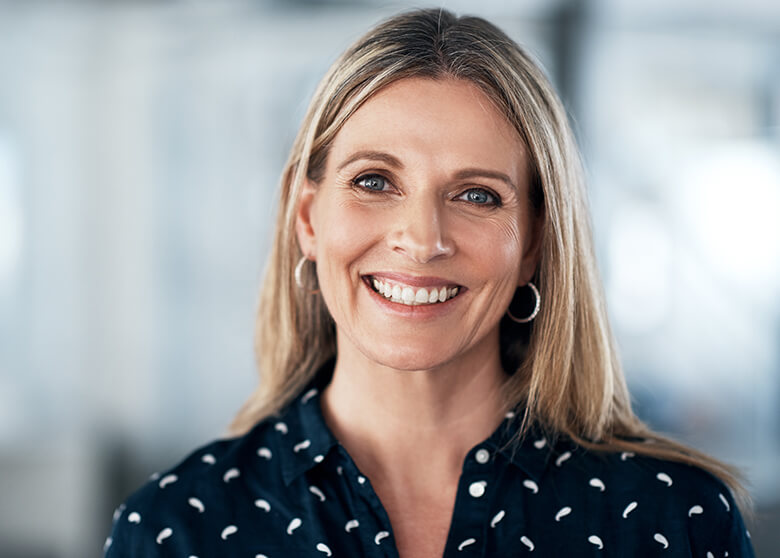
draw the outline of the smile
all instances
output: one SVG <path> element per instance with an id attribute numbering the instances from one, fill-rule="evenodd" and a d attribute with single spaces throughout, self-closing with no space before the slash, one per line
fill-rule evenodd
<path id="1" fill-rule="evenodd" d="M 459 286 L 451 286 L 445 285 L 430 287 L 414 287 L 385 280 L 380 280 L 372 276 L 365 276 L 364 278 L 369 286 L 377 293 L 381 295 L 389 301 L 410 306 L 432 305 L 444 302 L 456 296 L 460 290 Z"/>

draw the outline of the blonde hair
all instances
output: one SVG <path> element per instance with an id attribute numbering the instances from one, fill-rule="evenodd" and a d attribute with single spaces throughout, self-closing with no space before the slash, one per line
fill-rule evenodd
<path id="1" fill-rule="evenodd" d="M 534 421 L 550 432 L 568 436 L 586 448 L 608 451 L 627 451 L 695 465 L 715 475 L 730 487 L 746 512 L 750 501 L 735 469 L 651 431 L 632 411 L 630 397 L 610 329 L 593 247 L 579 151 L 560 100 L 539 65 L 502 31 L 479 17 L 457 17 L 445 10 L 418 10 L 392 17 L 368 32 L 336 60 L 318 86 L 284 168 L 273 247 L 261 290 L 256 327 L 256 354 L 262 381 L 230 425 L 231 434 L 243 434 L 259 421 L 280 411 L 308 384 L 322 364 L 336 356 L 335 326 L 322 298 L 294 285 L 293 268 L 302 255 L 295 234 L 296 206 L 305 178 L 318 182 L 322 177 L 330 144 L 346 120 L 371 96 L 395 81 L 410 77 L 465 79 L 477 85 L 516 128 L 532 160 L 531 201 L 542 217 L 541 258 L 535 278 L 544 303 L 531 328 L 513 330 L 508 322 L 502 322 L 502 359 L 510 374 L 504 393 L 509 406 L 523 409 L 521 438 Z M 315 286 L 314 265 L 305 266 L 305 283 Z"/>

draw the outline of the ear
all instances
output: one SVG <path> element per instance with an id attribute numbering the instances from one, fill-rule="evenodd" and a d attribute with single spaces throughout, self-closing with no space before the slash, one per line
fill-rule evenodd
<path id="1" fill-rule="evenodd" d="M 302 190 L 299 199 L 296 214 L 296 230 L 299 246 L 304 256 L 310 259 L 315 259 L 316 249 L 316 224 L 313 211 L 315 203 L 316 186 L 312 181 L 307 178 L 302 186 Z"/>
<path id="2" fill-rule="evenodd" d="M 540 260 L 541 254 L 542 239 L 544 227 L 544 215 L 542 214 L 534 217 L 529 230 L 530 237 L 525 250 L 521 263 L 518 286 L 525 286 L 532 278 L 538 266 Z"/>

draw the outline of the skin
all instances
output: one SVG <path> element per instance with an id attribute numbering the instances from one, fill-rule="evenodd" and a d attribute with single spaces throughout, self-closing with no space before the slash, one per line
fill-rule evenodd
<path id="1" fill-rule="evenodd" d="M 306 183 L 299 203 L 296 228 L 302 252 L 316 262 L 319 287 L 336 324 L 338 355 L 332 382 L 322 395 L 322 406 L 326 422 L 373 485 L 390 518 L 399 553 L 404 558 L 443 555 L 462 465 L 467 452 L 496 429 L 505 414 L 499 391 L 507 376 L 500 366 L 498 325 L 517 287 L 528 283 L 538 263 L 539 219 L 535 218 L 528 200 L 527 154 L 515 129 L 476 86 L 465 80 L 408 78 L 390 85 L 373 96 L 346 122 L 333 141 L 321 183 Z M 365 284 L 363 275 L 394 272 L 416 277 L 437 277 L 460 286 L 460 294 L 434 312 L 391 312 Z M 384 154 L 353 158 L 361 150 Z M 481 169 L 465 178 L 464 169 Z"/>

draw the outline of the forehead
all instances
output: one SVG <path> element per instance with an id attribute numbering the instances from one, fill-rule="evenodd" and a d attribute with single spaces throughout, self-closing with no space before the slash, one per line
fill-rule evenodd
<path id="1" fill-rule="evenodd" d="M 522 141 L 514 127 L 481 89 L 469 81 L 458 79 L 407 78 L 397 81 L 374 94 L 346 121 L 332 143 L 332 160 L 337 161 L 360 149 L 387 151 L 400 158 L 404 164 L 430 163 L 445 167 L 487 166 L 510 175 L 519 183 L 526 170 L 526 156 Z"/>

